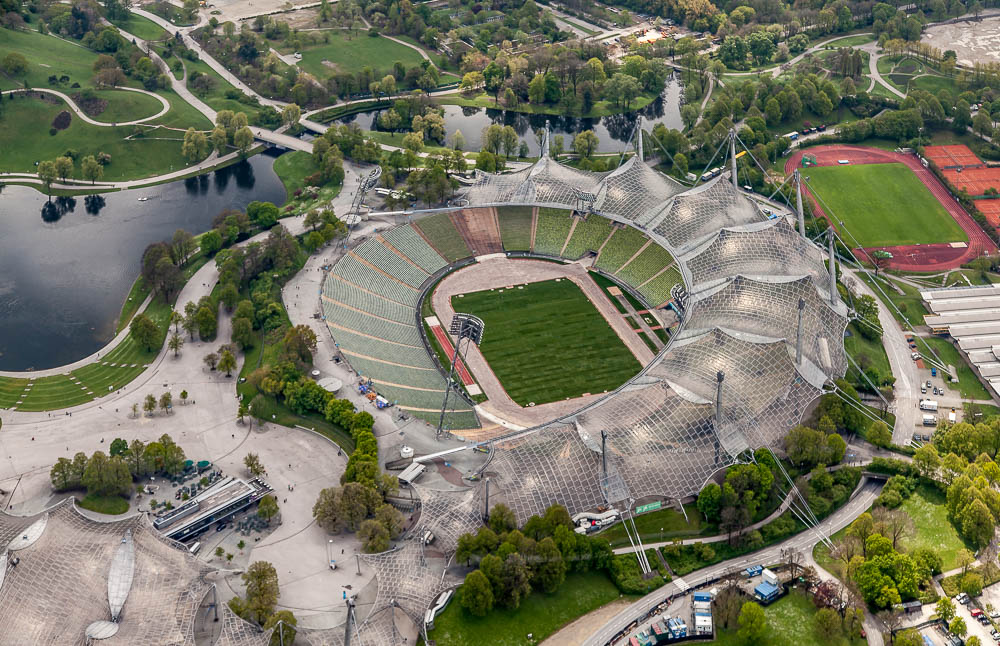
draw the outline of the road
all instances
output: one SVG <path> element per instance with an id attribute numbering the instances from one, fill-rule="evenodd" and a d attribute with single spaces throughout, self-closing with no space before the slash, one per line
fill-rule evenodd
<path id="1" fill-rule="evenodd" d="M 726 572 L 759 563 L 771 563 L 781 559 L 782 550 L 794 549 L 806 554 L 811 554 L 812 549 L 819 541 L 817 530 L 800 533 L 783 542 L 748 555 L 739 557 L 699 570 L 684 577 L 684 583 L 693 588 L 720 577 Z M 681 590 L 674 581 L 643 597 L 620 612 L 584 642 L 584 646 L 604 646 L 621 630 L 635 621 L 645 618 L 647 614 L 667 597 L 679 594 Z M 828 536 L 848 525 L 871 505 L 881 489 L 881 483 L 866 481 L 850 500 L 839 510 L 818 524 L 818 529 Z M 865 626 L 870 646 L 882 646 L 881 634 L 873 620 L 866 616 Z"/>

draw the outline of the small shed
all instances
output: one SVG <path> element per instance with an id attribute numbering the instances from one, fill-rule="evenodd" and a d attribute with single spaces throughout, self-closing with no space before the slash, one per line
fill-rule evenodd
<path id="1" fill-rule="evenodd" d="M 760 600 L 769 603 L 774 600 L 777 599 L 780 594 L 780 588 L 768 582 L 762 582 L 754 588 L 754 595 Z"/>

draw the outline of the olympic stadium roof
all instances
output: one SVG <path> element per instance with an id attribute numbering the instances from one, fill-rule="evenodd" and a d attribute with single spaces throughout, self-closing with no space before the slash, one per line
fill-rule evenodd
<path id="1" fill-rule="evenodd" d="M 216 571 L 190 555 L 184 547 L 154 532 L 145 514 L 106 522 L 89 519 L 68 499 L 35 516 L 23 517 L 0 513 L 0 551 L 4 557 L 0 585 L 0 646 L 82 644 L 87 639 L 111 646 L 140 644 L 182 646 L 195 646 L 195 614 L 212 585 L 207 576 Z M 219 611 L 225 627 L 215 644 L 221 646 L 262 646 L 268 643 L 270 631 L 261 632 L 224 607 Z"/>

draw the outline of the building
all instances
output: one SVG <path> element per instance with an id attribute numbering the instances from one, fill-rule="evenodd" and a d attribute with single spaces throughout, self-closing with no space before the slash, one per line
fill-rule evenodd
<path id="1" fill-rule="evenodd" d="M 777 599 L 781 593 L 781 588 L 771 583 L 766 582 L 762 582 L 754 588 L 754 596 L 763 603 L 768 604 Z"/>
<path id="2" fill-rule="evenodd" d="M 270 485 L 256 478 L 248 482 L 230 476 L 176 508 L 156 518 L 153 523 L 154 528 L 162 532 L 165 537 L 180 541 L 188 540 L 208 529 L 213 523 L 226 521 L 235 514 L 255 503 L 272 491 Z"/>
<path id="3" fill-rule="evenodd" d="M 920 291 L 922 300 L 932 314 L 924 317 L 926 323 L 934 334 L 951 336 L 966 355 L 977 373 L 988 383 L 993 393 L 1000 394 L 1000 285 L 946 288 Z"/>

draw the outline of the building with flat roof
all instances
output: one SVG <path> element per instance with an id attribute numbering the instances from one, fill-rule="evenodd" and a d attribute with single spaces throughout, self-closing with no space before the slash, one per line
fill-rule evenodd
<path id="1" fill-rule="evenodd" d="M 162 532 L 165 537 L 180 541 L 187 540 L 203 532 L 213 523 L 227 520 L 240 511 L 255 503 L 272 491 L 270 485 L 257 478 L 247 482 L 235 477 L 228 477 L 174 509 L 156 518 L 153 523 L 154 528 Z"/>
<path id="2" fill-rule="evenodd" d="M 924 317 L 925 323 L 935 335 L 948 335 L 954 339 L 960 350 L 966 354 L 970 363 L 995 394 L 1000 394 L 1000 285 L 995 284 L 990 286 L 958 287 L 922 290 L 921 297 L 931 314 Z"/>

